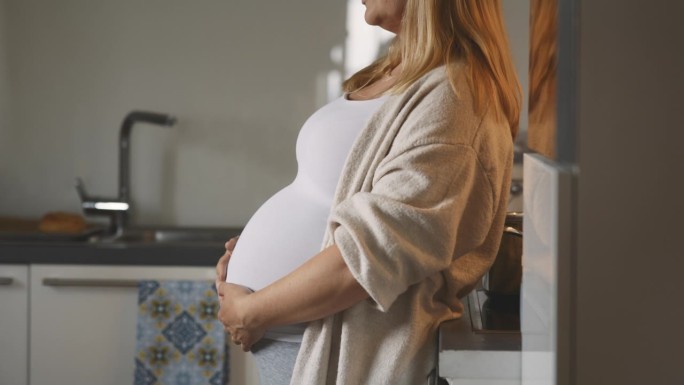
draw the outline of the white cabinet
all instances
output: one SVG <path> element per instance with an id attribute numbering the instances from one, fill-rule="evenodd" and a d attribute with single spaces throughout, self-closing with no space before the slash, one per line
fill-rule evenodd
<path id="1" fill-rule="evenodd" d="M 28 284 L 29 270 L 28 265 L 0 265 L 0 385 L 28 385 L 28 323 L 29 315 L 28 311 L 29 295 Z"/>
<path id="2" fill-rule="evenodd" d="M 136 343 L 137 281 L 147 279 L 214 280 L 214 267 L 97 266 L 52 265 L 33 265 L 31 269 L 30 338 L 30 385 L 83 384 L 118 385 L 133 383 L 135 347 Z M 231 384 L 253 384 L 256 379 L 253 363 L 241 352 L 231 346 Z"/>
<path id="3" fill-rule="evenodd" d="M 77 265 L 18 265 L 0 264 L 0 385 L 24 385 L 83 384 L 116 385 L 133 383 L 137 314 L 137 282 L 141 280 L 214 280 L 214 267 L 184 267 Z M 241 352 L 237 346 L 230 344 L 230 385 L 258 385 L 258 375 L 251 355 Z"/>

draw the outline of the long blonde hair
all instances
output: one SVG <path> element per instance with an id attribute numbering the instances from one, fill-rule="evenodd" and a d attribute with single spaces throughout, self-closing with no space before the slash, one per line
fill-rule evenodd
<path id="1" fill-rule="evenodd" d="M 556 0 L 532 0 L 530 4 L 530 38 L 529 79 L 530 83 L 528 100 L 529 104 L 529 114 L 527 135 L 528 147 L 549 158 L 556 159 L 556 88 L 557 84 L 556 73 L 558 65 L 557 49 L 558 5 Z"/>
<path id="2" fill-rule="evenodd" d="M 387 54 L 349 78 L 343 85 L 344 92 L 354 92 L 380 79 L 401 63 L 402 67 L 400 79 L 388 92 L 393 93 L 401 92 L 429 71 L 441 65 L 447 65 L 451 84 L 455 88 L 459 70 L 450 64 L 461 59 L 465 61 L 469 85 L 474 96 L 476 112 L 481 113 L 488 108 L 493 108 L 497 117 L 509 123 L 513 138 L 517 134 L 522 98 L 520 85 L 515 70 L 503 21 L 500 0 L 408 0 L 402 21 L 400 34 L 392 43 Z"/>

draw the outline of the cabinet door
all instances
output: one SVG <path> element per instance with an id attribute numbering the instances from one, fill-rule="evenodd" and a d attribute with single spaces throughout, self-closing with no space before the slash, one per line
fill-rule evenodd
<path id="1" fill-rule="evenodd" d="M 28 265 L 0 265 L 0 385 L 28 385 L 28 289 L 29 285 L 28 278 Z"/>
<path id="2" fill-rule="evenodd" d="M 206 267 L 94 266 L 32 265 L 31 270 L 30 365 L 31 385 L 82 384 L 117 385 L 133 383 L 135 346 L 136 342 L 137 292 L 136 281 L 144 279 L 214 279 L 214 269 Z M 90 286 L 69 285 L 74 280 L 81 284 L 87 279 Z M 125 286 L 128 281 L 132 286 Z"/>

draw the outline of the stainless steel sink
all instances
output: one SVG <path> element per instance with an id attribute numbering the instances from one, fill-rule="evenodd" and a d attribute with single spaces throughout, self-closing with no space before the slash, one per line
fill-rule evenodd
<path id="1" fill-rule="evenodd" d="M 223 243 L 229 239 L 240 234 L 242 228 L 204 227 L 142 227 L 126 229 L 122 234 L 112 235 L 95 235 L 89 238 L 89 243 L 108 243 L 131 244 L 157 244 L 161 243 L 170 244 Z"/>

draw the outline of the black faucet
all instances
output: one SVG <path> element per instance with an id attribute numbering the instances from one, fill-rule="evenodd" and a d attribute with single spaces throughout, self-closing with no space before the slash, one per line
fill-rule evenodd
<path id="1" fill-rule="evenodd" d="M 130 207 L 130 135 L 133 125 L 140 122 L 163 126 L 173 126 L 176 122 L 176 118 L 170 115 L 158 113 L 141 111 L 131 111 L 125 118 L 121 126 L 119 141 L 119 176 L 118 197 L 113 199 L 107 198 L 89 197 L 85 190 L 82 180 L 77 178 L 76 185 L 82 204 L 83 209 L 85 214 L 98 215 L 105 215 L 111 217 L 110 228 L 110 233 L 117 235 L 122 235 L 128 224 L 128 214 Z"/>

